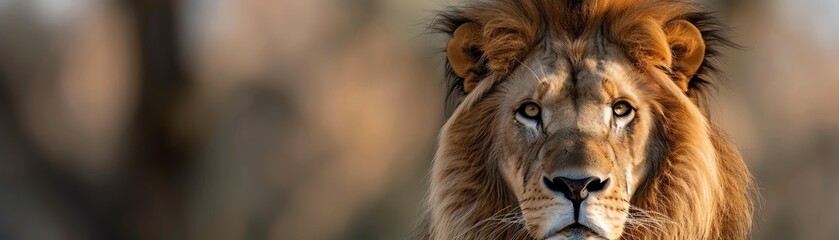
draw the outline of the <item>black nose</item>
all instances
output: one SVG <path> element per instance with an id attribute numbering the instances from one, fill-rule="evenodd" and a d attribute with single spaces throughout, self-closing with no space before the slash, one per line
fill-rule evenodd
<path id="1" fill-rule="evenodd" d="M 585 200 L 590 192 L 597 192 L 603 190 L 606 186 L 608 182 L 608 179 L 601 181 L 601 179 L 597 177 L 591 177 L 580 179 L 573 179 L 562 177 L 556 177 L 551 180 L 544 176 L 543 181 L 547 188 L 558 193 L 562 193 L 565 197 L 573 202 L 577 206 L 584 200 Z"/>
<path id="2" fill-rule="evenodd" d="M 597 177 L 591 177 L 580 179 L 573 179 L 562 177 L 555 177 L 551 180 L 546 177 L 543 177 L 543 181 L 547 188 L 556 193 L 561 193 L 573 203 L 575 221 L 579 221 L 580 207 L 583 200 L 585 200 L 590 192 L 596 192 L 601 191 L 606 188 L 609 180 L 607 179 L 603 181 Z"/>

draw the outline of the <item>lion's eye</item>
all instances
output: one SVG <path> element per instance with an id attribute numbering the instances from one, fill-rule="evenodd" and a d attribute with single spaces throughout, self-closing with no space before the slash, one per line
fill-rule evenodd
<path id="1" fill-rule="evenodd" d="M 613 112 L 616 117 L 626 117 L 632 114 L 634 110 L 630 104 L 628 102 L 624 101 L 619 101 L 612 105 Z"/>
<path id="2" fill-rule="evenodd" d="M 526 118 L 534 120 L 539 120 L 541 112 L 541 110 L 540 106 L 534 103 L 526 103 L 521 106 L 517 111 L 518 114 Z"/>

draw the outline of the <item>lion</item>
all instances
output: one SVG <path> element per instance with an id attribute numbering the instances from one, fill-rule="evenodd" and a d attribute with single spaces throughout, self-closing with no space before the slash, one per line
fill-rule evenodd
<path id="1" fill-rule="evenodd" d="M 432 167 L 428 198 L 429 210 L 422 231 L 422 238 L 439 240 L 452 239 L 746 239 L 751 231 L 754 190 L 752 176 L 733 143 L 708 116 L 707 92 L 719 71 L 714 65 L 720 48 L 738 46 L 724 37 L 724 27 L 708 12 L 694 3 L 676 0 L 485 0 L 442 11 L 432 27 L 450 37 L 445 51 L 447 73 L 455 108 L 441 129 Z"/>

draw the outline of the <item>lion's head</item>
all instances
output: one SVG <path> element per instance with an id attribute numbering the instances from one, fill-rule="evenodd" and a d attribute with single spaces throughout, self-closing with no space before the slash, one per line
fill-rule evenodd
<path id="1" fill-rule="evenodd" d="M 717 48 L 728 44 L 712 17 L 695 5 L 684 1 L 622 0 L 495 0 L 477 2 L 442 13 L 436 27 L 451 36 L 447 46 L 447 67 L 457 105 L 441 132 L 439 145 L 433 165 L 430 199 L 431 210 L 428 235 L 433 239 L 560 239 L 605 238 L 672 239 L 741 239 L 747 237 L 751 224 L 751 177 L 744 163 L 732 145 L 707 117 L 701 99 Z"/>

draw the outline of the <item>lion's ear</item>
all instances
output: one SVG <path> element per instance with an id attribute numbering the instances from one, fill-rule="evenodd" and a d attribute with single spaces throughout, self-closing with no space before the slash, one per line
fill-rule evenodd
<path id="1" fill-rule="evenodd" d="M 454 32 L 452 38 L 449 42 L 447 48 L 447 59 L 455 75 L 464 79 L 463 82 L 463 88 L 464 92 L 469 93 L 480 79 L 481 59 L 481 52 L 480 48 L 482 44 L 481 29 L 479 25 L 475 23 L 469 22 L 459 26 Z"/>
<path id="2" fill-rule="evenodd" d="M 673 71 L 675 83 L 686 93 L 689 89 L 689 83 L 692 77 L 696 74 L 703 62 L 705 57 L 705 44 L 700 31 L 695 25 L 685 20 L 677 20 L 667 24 L 664 28 L 668 43 L 673 54 L 673 59 L 671 68 Z"/>

